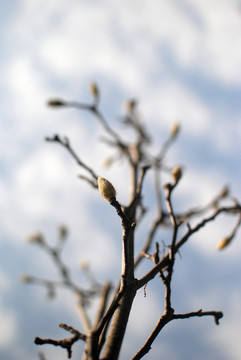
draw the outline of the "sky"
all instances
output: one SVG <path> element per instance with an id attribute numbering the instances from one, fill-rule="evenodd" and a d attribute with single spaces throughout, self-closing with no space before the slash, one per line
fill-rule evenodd
<path id="1" fill-rule="evenodd" d="M 123 129 L 119 123 L 125 101 L 133 98 L 137 99 L 141 117 L 149 128 L 156 148 L 167 138 L 171 124 L 176 121 L 180 122 L 181 131 L 176 143 L 168 155 L 170 165 L 182 164 L 184 175 L 176 194 L 177 208 L 182 209 L 208 202 L 225 184 L 229 185 L 233 196 L 240 200 L 241 114 L 241 0 L 135 0 L 131 1 L 89 0 L 50 0 L 44 3 L 39 0 L 0 1 L 0 30 L 1 58 L 0 101 L 1 105 L 0 164 L 0 358 L 5 360 L 38 359 L 38 352 L 42 351 L 48 359 L 66 359 L 65 351 L 48 346 L 37 348 L 33 343 L 34 336 L 60 338 L 67 334 L 57 327 L 61 321 L 79 327 L 71 294 L 63 292 L 54 300 L 48 302 L 44 288 L 22 284 L 19 280 L 22 273 L 46 277 L 56 277 L 56 271 L 51 262 L 39 248 L 27 244 L 26 239 L 32 232 L 41 231 L 51 243 L 55 242 L 59 225 L 64 224 L 69 228 L 70 235 L 64 253 L 64 259 L 72 269 L 74 276 L 80 277 L 79 263 L 87 260 L 100 279 L 117 280 L 120 269 L 120 246 L 115 234 L 121 234 L 119 222 L 108 205 L 99 198 L 96 192 L 77 178 L 81 171 L 67 153 L 57 145 L 44 142 L 45 137 L 58 133 L 69 137 L 80 157 L 101 175 L 109 179 L 116 187 L 120 202 L 127 202 L 128 177 L 123 167 L 103 168 L 108 151 L 103 143 L 98 142 L 104 131 L 89 114 L 70 109 L 55 111 L 46 106 L 47 99 L 55 97 L 84 102 L 90 102 L 89 83 L 94 81 L 98 84 L 101 95 L 101 109 L 111 125 L 119 131 Z M 173 360 L 198 359 L 240 360 L 240 336 L 241 331 L 240 232 L 226 251 L 218 253 L 215 248 L 219 240 L 230 233 L 235 219 L 223 216 L 219 221 L 198 234 L 184 248 L 176 266 L 173 300 L 178 312 L 199 310 L 223 310 L 224 316 L 218 327 L 208 318 L 173 322 L 163 330 L 148 356 L 150 360 L 169 358 Z M 134 355 L 156 322 L 162 305 L 157 281 L 148 287 L 146 299 L 140 291 L 136 300 L 121 358 L 128 359 Z M 75 345 L 73 359 L 80 358 L 81 345 Z M 154 207 L 150 198 L 149 207 Z M 139 242 L 144 239 L 140 233 Z"/>

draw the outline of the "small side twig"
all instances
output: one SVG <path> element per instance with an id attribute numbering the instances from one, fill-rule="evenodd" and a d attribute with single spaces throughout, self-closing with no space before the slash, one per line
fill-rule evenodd
<path id="1" fill-rule="evenodd" d="M 63 339 L 61 340 L 56 340 L 49 338 L 45 339 L 39 338 L 41 337 L 36 337 L 34 342 L 37 346 L 38 345 L 50 344 L 55 346 L 59 346 L 67 350 L 68 358 L 71 358 L 72 354 L 72 345 L 79 340 L 87 341 L 86 340 L 86 335 L 83 334 L 71 327 L 65 324 L 60 324 L 59 326 L 72 333 L 73 335 L 72 337 Z"/>
<path id="2" fill-rule="evenodd" d="M 58 135 L 57 134 L 52 137 L 46 137 L 45 140 L 49 142 L 54 142 L 58 143 L 67 149 L 67 150 L 77 163 L 80 166 L 84 169 L 92 176 L 93 180 L 97 181 L 98 176 L 92 169 L 81 160 L 72 147 L 70 142 L 68 138 L 66 137 L 63 138 L 63 139 Z"/>
<path id="3" fill-rule="evenodd" d="M 175 314 L 173 315 L 173 319 L 187 319 L 193 317 L 194 317 L 213 316 L 216 325 L 219 325 L 219 320 L 223 317 L 223 313 L 220 311 L 202 311 L 202 309 L 199 310 L 195 312 L 192 312 L 184 314 Z"/>

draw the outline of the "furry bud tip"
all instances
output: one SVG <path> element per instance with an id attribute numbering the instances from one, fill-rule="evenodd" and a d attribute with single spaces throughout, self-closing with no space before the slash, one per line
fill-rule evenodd
<path id="1" fill-rule="evenodd" d="M 176 183 L 181 179 L 182 175 L 182 169 L 179 167 L 175 167 L 172 171 L 172 176 L 175 183 Z"/>
<path id="2" fill-rule="evenodd" d="M 170 135 L 172 139 L 176 138 L 176 137 L 178 134 L 180 130 L 180 124 L 177 122 L 175 122 L 171 127 L 170 131 Z"/>
<path id="3" fill-rule="evenodd" d="M 67 104 L 63 101 L 59 99 L 49 99 L 51 100 L 47 101 L 47 105 L 51 107 L 61 107 L 66 105 Z"/>
<path id="4" fill-rule="evenodd" d="M 111 202 L 114 197 L 115 199 L 116 195 L 116 191 L 112 184 L 106 179 L 102 177 L 98 177 L 97 181 L 98 185 L 99 192 L 103 199 L 108 200 L 106 201 Z"/>
<path id="5" fill-rule="evenodd" d="M 92 96 L 96 99 L 100 98 L 99 97 L 99 90 L 97 84 L 93 82 L 92 81 L 89 85 L 89 89 Z"/>
<path id="6" fill-rule="evenodd" d="M 217 250 L 221 250 L 225 248 L 225 247 L 229 245 L 232 239 L 232 237 L 228 236 L 230 237 L 225 237 L 222 239 L 220 241 L 217 245 L 216 248 Z"/>

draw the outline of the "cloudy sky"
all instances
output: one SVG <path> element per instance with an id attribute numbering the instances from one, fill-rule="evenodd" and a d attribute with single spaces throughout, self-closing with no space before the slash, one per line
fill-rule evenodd
<path id="1" fill-rule="evenodd" d="M 153 140 L 157 145 L 166 139 L 171 123 L 180 121 L 182 131 L 175 146 L 169 154 L 170 164 L 183 164 L 185 175 L 177 192 L 180 207 L 186 209 L 190 205 L 204 204 L 225 185 L 229 184 L 233 195 L 240 199 L 241 111 L 241 2 L 237 0 L 151 0 L 115 1 L 51 0 L 45 2 L 38 0 L 0 1 L 1 80 L 0 185 L 0 357 L 5 360 L 38 359 L 38 351 L 43 351 L 49 360 L 57 357 L 61 360 L 66 358 L 64 351 L 49 347 L 39 349 L 32 343 L 35 336 L 60 338 L 67 334 L 57 328 L 60 321 L 79 327 L 71 295 L 63 293 L 54 301 L 47 301 L 44 289 L 24 285 L 19 282 L 20 275 L 27 273 L 53 278 L 56 273 L 47 257 L 38 249 L 27 244 L 25 240 L 30 233 L 39 230 L 54 244 L 58 226 L 64 223 L 70 228 L 70 238 L 65 250 L 65 259 L 77 275 L 79 262 L 88 259 L 101 280 L 116 279 L 119 273 L 120 260 L 119 256 L 120 246 L 114 234 L 120 230 L 118 220 L 105 202 L 98 198 L 97 193 L 76 177 L 81 171 L 66 153 L 56 145 L 44 142 L 44 138 L 57 133 L 68 136 L 83 160 L 91 165 L 97 173 L 110 179 L 116 186 L 121 203 L 127 201 L 128 176 L 123 176 L 123 169 L 105 170 L 102 165 L 106 155 L 106 148 L 97 141 L 103 133 L 99 125 L 87 114 L 72 110 L 52 111 L 44 105 L 51 96 L 70 100 L 91 101 L 88 86 L 91 81 L 96 81 L 101 89 L 101 109 L 113 126 L 121 130 L 118 120 L 123 111 L 123 102 L 133 97 L 138 99 L 141 117 L 150 127 Z M 240 338 L 241 328 L 240 233 L 232 245 L 223 253 L 217 253 L 216 246 L 221 237 L 228 235 L 234 223 L 232 218 L 223 218 L 215 226 L 211 226 L 185 247 L 175 273 L 175 290 L 173 294 L 177 312 L 198 310 L 222 310 L 225 315 L 219 327 L 214 326 L 213 319 L 198 319 L 173 323 L 163 331 L 148 358 L 156 360 L 162 357 L 174 360 L 210 358 L 224 360 L 239 360 L 241 351 Z M 139 294 L 128 332 L 128 337 L 122 355 L 122 360 L 131 358 L 154 325 L 162 305 L 154 286 L 149 288 L 147 298 Z M 76 345 L 73 359 L 79 358 L 80 348 Z M 103 215 L 97 217 L 96 209 Z M 149 316 L 140 318 L 142 312 Z"/>

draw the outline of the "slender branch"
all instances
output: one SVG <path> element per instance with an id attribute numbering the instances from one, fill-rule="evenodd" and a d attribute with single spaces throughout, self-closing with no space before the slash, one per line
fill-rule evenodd
<path id="1" fill-rule="evenodd" d="M 91 113 L 96 116 L 96 117 L 104 129 L 111 137 L 115 139 L 116 143 L 122 150 L 126 150 L 127 148 L 126 144 L 122 141 L 119 135 L 110 127 L 105 118 L 98 108 L 96 103 L 90 105 L 77 102 L 65 102 L 64 100 L 64 106 L 78 109 L 87 111 Z"/>
<path id="2" fill-rule="evenodd" d="M 105 313 L 107 305 L 109 295 L 111 290 L 111 286 L 110 282 L 108 282 L 103 286 L 101 294 L 101 301 L 99 307 L 98 313 L 96 318 L 96 322 L 94 328 L 99 324 Z"/>
<path id="3" fill-rule="evenodd" d="M 194 234 L 207 224 L 212 221 L 221 214 L 224 213 L 230 213 L 234 214 L 239 213 L 241 212 L 241 207 L 238 203 L 236 206 L 227 207 L 223 207 L 218 209 L 210 216 L 204 219 L 200 222 L 193 228 L 189 228 L 187 232 L 177 243 L 175 247 L 175 251 L 177 252 L 182 245 L 187 242 L 188 239 Z M 160 270 L 165 268 L 168 264 L 169 254 L 166 254 L 159 262 L 156 266 L 155 266 L 145 275 L 140 279 L 138 280 L 137 285 L 138 290 L 155 277 Z"/>
<path id="4" fill-rule="evenodd" d="M 138 255 L 135 260 L 135 266 L 136 268 L 144 257 L 146 253 L 148 253 L 150 247 L 153 241 L 155 235 L 157 231 L 159 226 L 162 222 L 163 218 L 162 213 L 153 223 L 151 227 L 145 243 L 142 249 Z"/>
<path id="5" fill-rule="evenodd" d="M 87 341 L 86 340 L 86 336 L 78 331 L 70 327 L 65 324 L 58 325 L 66 330 L 70 331 L 73 335 L 72 337 L 63 339 L 61 340 L 55 340 L 50 338 L 46 339 L 41 339 L 43 338 L 36 337 L 34 342 L 36 345 L 40 345 L 49 344 L 56 346 L 59 346 L 67 350 L 68 356 L 68 358 L 71 358 L 72 354 L 72 345 L 79 340 Z"/>
<path id="6" fill-rule="evenodd" d="M 84 169 L 91 175 L 94 180 L 97 180 L 98 176 L 94 171 L 81 160 L 73 149 L 68 138 L 66 137 L 65 136 L 63 140 L 59 135 L 55 135 L 52 137 L 46 137 L 45 140 L 49 142 L 56 142 L 58 143 L 67 149 L 67 150 L 71 155 L 77 163 L 80 166 Z"/>
<path id="7" fill-rule="evenodd" d="M 77 330 L 70 326 L 64 323 L 62 323 L 58 325 L 60 326 L 58 327 L 65 329 L 67 331 L 68 331 L 74 335 L 80 336 L 79 337 L 80 339 L 86 341 L 86 335 L 85 335 L 81 333 Z"/>
<path id="8" fill-rule="evenodd" d="M 173 319 L 185 319 L 193 317 L 194 317 L 213 316 L 216 325 L 219 325 L 219 320 L 223 317 L 223 313 L 219 311 L 202 311 L 202 309 L 199 310 L 195 312 L 192 312 L 184 314 L 175 314 L 173 315 Z"/>
<path id="9" fill-rule="evenodd" d="M 176 218 L 180 221 L 184 220 L 189 219 L 196 216 L 200 216 L 207 212 L 207 211 L 215 208 L 217 209 L 219 204 L 223 199 L 228 197 L 229 193 L 228 187 L 226 186 L 225 185 L 218 194 L 211 199 L 208 203 L 203 206 L 198 206 L 185 211 L 182 213 L 176 213 Z"/>
<path id="10" fill-rule="evenodd" d="M 152 344 L 160 332 L 166 324 L 170 322 L 173 318 L 173 315 L 170 311 L 170 313 L 165 313 L 161 316 L 152 332 L 146 341 L 140 349 L 133 357 L 131 360 L 138 360 L 145 356 L 150 350 Z"/>

